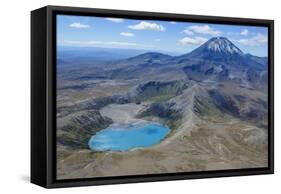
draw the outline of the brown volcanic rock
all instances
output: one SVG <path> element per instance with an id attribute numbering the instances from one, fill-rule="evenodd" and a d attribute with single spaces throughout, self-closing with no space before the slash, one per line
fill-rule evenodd
<path id="1" fill-rule="evenodd" d="M 58 131 L 57 135 L 58 135 L 57 141 L 58 143 L 69 147 L 76 148 L 88 148 L 88 142 L 91 136 L 95 134 L 98 131 L 109 126 L 112 122 L 111 118 L 103 117 L 101 116 L 99 111 L 95 110 L 84 110 L 86 111 L 82 111 L 68 115 L 66 117 L 58 119 Z"/>

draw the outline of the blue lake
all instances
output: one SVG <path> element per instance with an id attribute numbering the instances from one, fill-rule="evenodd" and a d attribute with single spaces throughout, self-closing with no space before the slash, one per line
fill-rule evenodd
<path id="1" fill-rule="evenodd" d="M 153 145 L 157 144 L 166 137 L 170 130 L 168 127 L 159 123 L 152 122 L 150 123 L 146 123 L 127 125 L 118 125 L 116 124 L 109 127 L 100 131 L 90 138 L 89 142 L 89 146 L 91 150 L 100 151 L 127 151 L 134 148 L 142 148 L 149 147 Z"/>

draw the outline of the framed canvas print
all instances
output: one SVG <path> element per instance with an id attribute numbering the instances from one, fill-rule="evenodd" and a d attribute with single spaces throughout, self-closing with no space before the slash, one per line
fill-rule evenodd
<path id="1" fill-rule="evenodd" d="M 48 188 L 91 185 L 217 177 L 245 175 L 273 174 L 273 43 L 273 20 L 235 18 L 127 11 L 66 7 L 48 6 L 31 12 L 31 177 L 31 182 Z"/>

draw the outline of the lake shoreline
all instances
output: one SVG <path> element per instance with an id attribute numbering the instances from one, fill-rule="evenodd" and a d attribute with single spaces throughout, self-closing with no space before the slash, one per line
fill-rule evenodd
<path id="1" fill-rule="evenodd" d="M 146 105 L 142 105 L 133 103 L 127 104 L 111 104 L 107 106 L 100 110 L 100 112 L 103 117 L 107 117 L 113 120 L 113 124 L 106 128 L 101 130 L 91 137 L 89 141 L 89 146 L 91 150 L 96 151 L 101 151 L 105 152 L 110 151 L 130 151 L 136 149 L 144 149 L 156 145 L 160 143 L 167 137 L 171 130 L 169 127 L 164 124 L 158 122 L 145 120 L 144 119 L 136 118 L 135 117 Z M 130 136 L 126 140 L 126 135 Z"/>

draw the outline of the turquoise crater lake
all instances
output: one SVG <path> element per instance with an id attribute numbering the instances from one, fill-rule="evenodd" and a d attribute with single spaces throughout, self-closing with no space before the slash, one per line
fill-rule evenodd
<path id="1" fill-rule="evenodd" d="M 159 123 L 151 122 L 147 122 L 143 123 L 139 123 L 127 125 L 115 124 L 107 128 L 100 131 L 90 138 L 89 142 L 89 146 L 91 150 L 98 151 L 127 151 L 134 148 L 142 148 L 149 147 L 153 145 L 157 144 L 166 137 L 170 130 L 168 127 Z"/>

